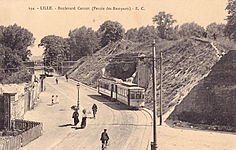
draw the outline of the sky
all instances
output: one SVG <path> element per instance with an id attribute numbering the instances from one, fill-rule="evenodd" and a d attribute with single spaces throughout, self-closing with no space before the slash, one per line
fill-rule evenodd
<path id="1" fill-rule="evenodd" d="M 164 11 L 167 13 L 172 14 L 174 19 L 178 21 L 175 23 L 180 25 L 187 22 L 194 22 L 205 27 L 211 23 L 215 22 L 218 23 L 226 23 L 225 19 L 227 15 L 225 8 L 227 4 L 227 0 L 0 0 L 0 25 L 8 26 L 16 23 L 16 24 L 25 28 L 32 32 L 36 40 L 34 46 L 30 48 L 33 55 L 37 56 L 42 55 L 43 51 L 42 47 L 37 46 L 43 37 L 49 35 L 56 35 L 64 37 L 68 37 L 69 31 L 82 26 L 91 27 L 96 31 L 102 23 L 107 20 L 117 21 L 122 24 L 125 29 L 136 28 L 143 26 L 152 25 L 152 17 L 156 15 L 160 11 Z M 79 8 L 89 7 L 91 10 L 58 10 L 58 7 L 81 7 Z M 106 10 L 107 6 L 113 9 L 113 7 L 120 8 L 131 8 L 131 11 L 110 10 Z M 52 6 L 53 10 L 40 10 L 40 6 Z M 105 8 L 105 10 L 100 10 L 92 11 L 92 7 L 101 8 Z M 28 9 L 33 7 L 35 10 Z M 135 10 L 136 6 L 139 10 Z"/>

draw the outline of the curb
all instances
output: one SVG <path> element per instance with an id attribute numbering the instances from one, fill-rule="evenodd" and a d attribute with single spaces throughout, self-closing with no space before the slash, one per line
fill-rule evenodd
<path id="1" fill-rule="evenodd" d="M 151 119 L 153 118 L 152 113 L 154 113 L 150 110 L 146 108 L 142 108 L 141 110 L 143 110 L 150 115 Z"/>

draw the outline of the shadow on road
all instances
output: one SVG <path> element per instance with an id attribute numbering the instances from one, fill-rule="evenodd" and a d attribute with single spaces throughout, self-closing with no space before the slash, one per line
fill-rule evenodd
<path id="1" fill-rule="evenodd" d="M 101 102 L 111 108 L 117 110 L 136 110 L 132 108 L 131 108 L 128 106 L 117 101 L 112 101 L 105 98 L 99 95 L 87 95 L 93 99 L 97 100 L 97 101 Z"/>
<path id="2" fill-rule="evenodd" d="M 85 127 L 70 127 L 76 130 L 83 129 L 85 129 Z"/>
<path id="3" fill-rule="evenodd" d="M 62 125 L 60 125 L 57 127 L 62 127 L 73 126 L 73 124 L 66 124 Z"/>

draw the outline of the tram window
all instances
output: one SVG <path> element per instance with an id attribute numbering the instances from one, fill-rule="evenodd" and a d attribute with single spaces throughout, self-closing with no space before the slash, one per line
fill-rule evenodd
<path id="1" fill-rule="evenodd" d="M 105 84 L 104 87 L 105 89 L 109 89 L 109 85 L 107 84 Z"/>
<path id="2" fill-rule="evenodd" d="M 131 99 L 135 99 L 135 94 L 133 93 L 131 93 L 130 97 Z"/>
<path id="3" fill-rule="evenodd" d="M 136 93 L 136 99 L 141 99 L 141 94 L 140 93 Z"/>

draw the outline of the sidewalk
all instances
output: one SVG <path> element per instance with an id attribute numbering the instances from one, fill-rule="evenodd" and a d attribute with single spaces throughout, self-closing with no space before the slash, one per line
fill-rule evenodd
<path id="1" fill-rule="evenodd" d="M 46 85 L 46 91 L 42 92 L 40 95 L 40 101 L 34 109 L 34 110 L 29 111 L 25 114 L 24 119 L 27 120 L 42 122 L 43 124 L 43 135 L 37 139 L 33 141 L 24 147 L 20 148 L 23 150 L 36 150 L 38 149 L 43 150 L 50 149 L 63 139 L 72 134 L 76 134 L 75 130 L 70 127 L 73 127 L 69 124 L 73 124 L 73 121 L 72 116 L 73 110 L 71 110 L 71 106 L 75 104 L 74 103 L 61 93 L 56 91 L 52 88 L 48 88 L 50 87 L 50 85 Z M 51 100 L 52 94 L 56 95 L 56 93 L 59 97 L 59 104 L 55 104 L 53 105 L 51 104 Z"/>

